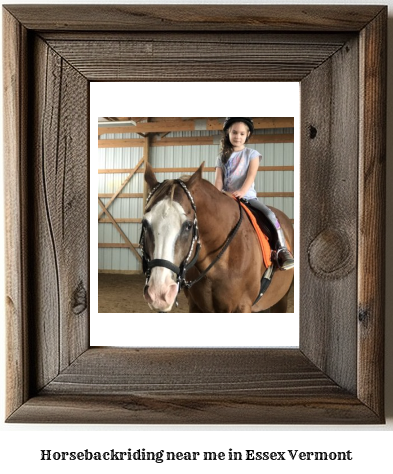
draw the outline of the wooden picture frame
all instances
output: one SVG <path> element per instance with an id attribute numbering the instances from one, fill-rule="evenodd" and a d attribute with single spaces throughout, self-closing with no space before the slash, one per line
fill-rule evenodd
<path id="1" fill-rule="evenodd" d="M 386 49 L 387 6 L 257 6 L 203 5 L 150 6 L 76 5 L 10 5 L 3 8 L 5 96 L 4 106 L 5 140 L 7 272 L 7 421 L 29 423 L 261 423 L 383 423 L 384 262 Z M 299 81 L 301 85 L 301 191 L 300 293 L 300 349 L 132 349 L 89 347 L 89 269 L 89 178 L 89 82 L 102 81 Z"/>

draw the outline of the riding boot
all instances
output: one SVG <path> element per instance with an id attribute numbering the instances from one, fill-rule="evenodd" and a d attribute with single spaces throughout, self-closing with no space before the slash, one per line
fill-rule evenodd
<path id="1" fill-rule="evenodd" d="M 294 259 L 291 253 L 287 248 L 283 231 L 280 227 L 280 229 L 276 229 L 277 231 L 278 241 L 277 258 L 277 262 L 280 270 L 288 270 L 294 267 Z"/>
<path id="2" fill-rule="evenodd" d="M 293 256 L 286 246 L 286 242 L 284 234 L 280 224 L 274 212 L 267 206 L 261 202 L 257 199 L 253 199 L 248 202 L 252 207 L 261 211 L 264 215 L 271 223 L 276 232 L 277 238 L 277 249 L 276 251 L 277 263 L 280 270 L 288 270 L 294 267 L 294 260 Z"/>

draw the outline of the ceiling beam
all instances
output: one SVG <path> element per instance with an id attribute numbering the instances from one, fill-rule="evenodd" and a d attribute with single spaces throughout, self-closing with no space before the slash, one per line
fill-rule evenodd
<path id="1" fill-rule="evenodd" d="M 180 131 L 189 131 L 206 130 L 213 131 L 222 130 L 224 118 L 200 118 L 189 120 L 185 120 L 181 118 L 174 118 L 171 120 L 164 120 L 156 122 L 142 122 L 135 125 L 113 126 L 98 126 L 98 136 L 108 133 L 160 133 Z M 253 118 L 254 125 L 255 129 L 294 128 L 294 119 L 291 117 L 265 117 L 263 118 Z"/>
<path id="2" fill-rule="evenodd" d="M 221 135 L 212 135 L 214 136 L 190 137 L 184 137 L 162 138 L 155 136 L 150 143 L 150 146 L 154 147 L 171 146 L 178 146 L 219 145 L 221 137 Z M 249 144 L 274 143 L 294 143 L 294 134 L 254 134 L 248 141 Z M 144 139 L 98 139 L 98 148 L 121 148 L 144 147 Z"/>

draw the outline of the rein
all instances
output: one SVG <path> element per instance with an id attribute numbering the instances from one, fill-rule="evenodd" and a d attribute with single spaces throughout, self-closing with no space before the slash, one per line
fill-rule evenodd
<path id="1" fill-rule="evenodd" d="M 156 259 L 150 260 L 146 254 L 144 245 L 145 235 L 145 228 L 142 227 L 140 242 L 140 247 L 142 251 L 142 261 L 143 271 L 146 277 L 146 286 L 150 278 L 151 270 L 155 267 L 166 267 L 177 275 L 178 293 L 184 288 L 190 288 L 201 280 L 220 259 L 231 243 L 241 225 L 243 214 L 240 201 L 238 200 L 240 216 L 236 226 L 232 229 L 225 242 L 220 252 L 204 271 L 193 281 L 186 281 L 185 276 L 188 270 L 196 264 L 200 253 L 201 245 L 199 238 L 199 232 L 197 218 L 196 206 L 193 197 L 183 181 L 179 179 L 173 181 L 181 186 L 188 198 L 194 211 L 193 232 L 193 237 L 189 252 L 185 258 L 179 266 L 165 259 Z M 147 205 L 156 191 L 167 181 L 163 181 L 155 186 L 147 197 L 146 204 Z M 196 248 L 195 255 L 189 263 L 194 247 L 196 242 Z"/>
<path id="2" fill-rule="evenodd" d="M 242 209 L 241 206 L 240 201 L 238 201 L 239 205 L 239 212 L 240 214 L 239 219 L 235 227 L 231 231 L 226 240 L 223 247 L 219 253 L 215 258 L 209 265 L 196 279 L 191 282 L 185 282 L 184 286 L 187 288 L 191 288 L 195 284 L 199 282 L 208 272 L 220 259 L 229 246 L 237 232 L 240 227 L 243 217 Z"/>

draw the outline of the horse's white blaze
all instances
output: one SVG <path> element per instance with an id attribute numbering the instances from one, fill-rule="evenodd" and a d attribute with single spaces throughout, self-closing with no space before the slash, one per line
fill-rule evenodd
<path id="1" fill-rule="evenodd" d="M 178 203 L 167 198 L 158 202 L 144 217 L 150 224 L 154 237 L 154 253 L 149 257 L 152 259 L 163 259 L 174 263 L 175 253 L 175 245 L 181 229 L 186 217 L 183 207 Z M 162 311 L 169 311 L 174 303 L 177 292 L 173 287 L 174 283 L 172 271 L 164 267 L 154 267 L 151 272 L 149 283 L 149 296 L 152 300 L 151 306 Z"/>

